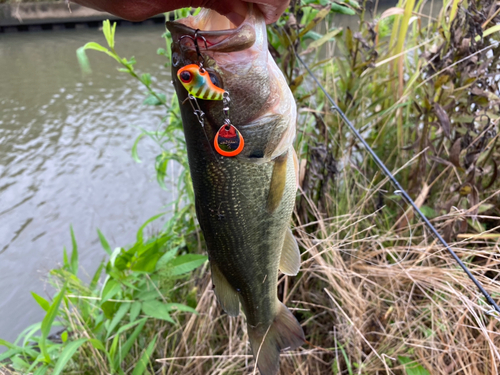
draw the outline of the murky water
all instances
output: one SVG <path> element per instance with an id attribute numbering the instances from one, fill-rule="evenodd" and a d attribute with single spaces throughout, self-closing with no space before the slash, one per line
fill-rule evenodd
<path id="1" fill-rule="evenodd" d="M 89 41 L 105 43 L 101 31 L 94 29 L 0 34 L 0 338 L 13 340 L 21 330 L 42 318 L 43 312 L 31 298 L 30 291 L 49 297 L 44 280 L 48 271 L 62 262 L 63 245 L 71 249 L 69 226 L 73 225 L 80 250 L 80 271 L 93 272 L 104 253 L 98 241 L 96 228 L 101 229 L 113 246 L 123 246 L 134 241 L 135 231 L 146 219 L 162 210 L 174 197 L 170 192 L 162 191 L 155 181 L 154 158 L 158 149 L 152 141 L 144 140 L 138 148 L 143 164 L 134 163 L 129 153 L 139 131 L 134 126 L 153 130 L 160 124 L 164 109 L 141 105 L 144 95 L 139 83 L 118 72 L 114 61 L 92 50 L 88 53 L 93 69 L 92 76 L 82 77 L 75 55 L 76 49 Z M 143 26 L 117 28 L 117 51 L 125 57 L 136 56 L 138 70 L 151 73 L 156 78 L 155 87 L 171 96 L 170 74 L 164 66 L 164 57 L 156 54 L 157 48 L 165 46 L 161 37 L 163 25 Z"/>

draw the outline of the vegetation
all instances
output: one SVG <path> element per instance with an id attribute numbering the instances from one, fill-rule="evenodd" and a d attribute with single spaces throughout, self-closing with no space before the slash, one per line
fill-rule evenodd
<path id="1" fill-rule="evenodd" d="M 445 0 L 443 4 L 429 4 L 440 12 L 427 17 L 424 1 L 401 0 L 397 7 L 378 14 L 371 3 L 312 1 L 294 1 L 277 25 L 269 27 L 270 50 L 283 69 L 299 107 L 297 146 L 300 160 L 300 186 L 293 227 L 303 252 L 301 273 L 296 278 L 282 277 L 278 293 L 302 323 L 309 343 L 297 351 L 283 354 L 281 374 L 497 374 L 500 367 L 500 321 L 474 286 L 449 255 L 422 226 L 329 106 L 322 92 L 314 88 L 295 58 L 295 49 L 302 53 L 335 100 L 409 192 L 495 300 L 499 301 L 499 183 L 497 178 L 500 153 L 497 145 L 499 114 L 499 5 L 491 0 L 476 2 Z M 132 247 L 112 249 L 101 233 L 97 233 L 109 257 L 88 285 L 78 278 L 78 251 L 74 235 L 72 255 L 64 255 L 64 265 L 50 274 L 58 293 L 51 302 L 33 295 L 47 314 L 42 322 L 27 329 L 15 343 L 0 342 L 9 349 L 0 359 L 13 372 L 43 374 L 73 373 L 166 374 L 255 374 L 243 318 L 222 315 L 215 299 L 205 261 L 200 232 L 194 220 L 193 193 L 187 171 L 179 179 L 179 195 L 172 217 L 158 234 L 146 238 L 143 224 Z M 177 102 L 175 98 L 168 106 L 163 96 L 152 88 L 150 75 L 136 73 L 135 60 L 119 57 L 114 46 L 114 28 L 106 21 L 103 28 L 108 48 L 91 42 L 78 52 L 85 68 L 89 66 L 83 51 L 91 48 L 108 54 L 121 65 L 120 69 L 143 82 L 148 93 L 145 103 L 167 107 L 166 125 L 153 132 L 144 131 L 134 145 L 133 154 L 141 137 L 151 136 L 162 150 L 155 163 L 161 185 L 171 159 L 188 169 Z M 358 31 L 333 27 L 331 12 L 357 13 L 360 18 Z M 52 326 L 63 326 L 60 336 L 50 336 Z M 157 50 L 168 59 L 169 39 L 166 33 L 167 48 Z M 175 15 L 186 16 L 186 9 Z"/>

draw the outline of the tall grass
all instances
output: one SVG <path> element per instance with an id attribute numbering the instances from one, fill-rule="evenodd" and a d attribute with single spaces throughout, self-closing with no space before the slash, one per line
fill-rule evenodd
<path id="1" fill-rule="evenodd" d="M 454 0 L 431 4 L 439 13 L 425 16 L 424 1 L 401 0 L 397 6 L 368 18 L 372 6 L 354 2 L 292 1 L 289 11 L 276 25 L 269 28 L 270 50 L 282 68 L 299 105 L 297 147 L 300 160 L 299 192 L 293 226 L 304 260 L 298 278 L 280 277 L 279 296 L 302 322 L 308 342 L 302 349 L 282 354 L 281 374 L 497 374 L 500 370 L 500 319 L 445 250 L 436 244 L 295 61 L 295 50 L 302 54 L 343 110 L 497 302 L 499 299 L 499 184 L 497 179 L 500 152 L 497 145 L 500 104 L 499 82 L 498 3 L 488 0 L 480 2 L 459 2 Z M 44 367 L 54 372 L 54 360 L 66 354 L 66 373 L 140 373 L 202 375 L 202 374 L 256 374 L 243 317 L 230 318 L 220 312 L 206 266 L 179 280 L 172 279 L 172 271 L 154 275 L 172 260 L 203 249 L 194 219 L 191 182 L 185 173 L 181 181 L 187 193 L 176 206 L 177 219 L 150 241 L 138 235 L 139 246 L 118 251 L 127 269 L 125 281 L 113 275 L 114 260 L 105 267 L 106 274 L 120 281 L 121 293 L 108 300 L 116 304 L 107 314 L 102 299 L 112 288 L 94 278 L 92 292 L 81 294 L 88 287 L 75 282 L 75 258 L 68 256 L 63 269 L 54 272 L 65 298 L 39 302 L 48 309 L 59 303 L 66 334 L 58 347 L 42 326 L 42 337 L 10 345 L 9 369 L 32 366 L 31 372 Z M 167 172 L 168 160 L 175 160 L 186 167 L 178 108 L 165 104 L 163 97 L 152 89 L 150 76 L 135 72 L 135 61 L 120 58 L 111 38 L 114 32 L 108 23 L 106 28 L 108 47 L 86 44 L 88 48 L 107 53 L 121 64 L 123 71 L 142 81 L 151 95 L 145 103 L 169 107 L 168 126 L 142 134 L 156 139 L 162 150 L 156 161 L 160 184 Z M 196 314 L 170 313 L 174 323 L 142 309 L 136 314 L 126 304 L 145 303 L 135 292 L 138 283 L 150 283 L 157 303 L 185 302 Z M 142 248 L 170 236 L 157 248 L 159 259 L 169 258 L 140 274 L 133 268 Z M 359 30 L 332 27 L 331 11 L 359 15 Z M 98 298 L 99 302 L 67 296 L 68 288 L 80 288 L 80 295 Z M 92 306 L 88 320 L 82 314 Z"/>

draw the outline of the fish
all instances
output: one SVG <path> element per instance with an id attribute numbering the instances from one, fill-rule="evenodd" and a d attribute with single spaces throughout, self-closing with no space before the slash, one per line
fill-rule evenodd
<path id="1" fill-rule="evenodd" d="M 246 318 L 248 334 L 253 356 L 261 375 L 276 375 L 279 370 L 280 351 L 295 349 L 304 344 L 305 338 L 301 325 L 287 307 L 278 299 L 277 290 L 279 271 L 286 275 L 297 275 L 300 267 L 300 250 L 290 228 L 297 188 L 298 164 L 293 144 L 296 131 L 296 104 L 283 74 L 274 61 L 268 50 L 265 20 L 258 8 L 248 4 L 248 11 L 243 23 L 236 25 L 214 11 L 204 9 L 197 15 L 165 23 L 171 34 L 171 62 L 173 82 L 180 106 L 189 164 L 195 196 L 196 213 L 207 247 L 214 291 L 221 308 L 231 317 L 239 316 L 240 306 Z M 229 101 L 194 99 L 178 77 L 179 71 L 192 64 L 203 68 L 213 85 L 224 90 Z M 225 156 L 217 151 L 214 141 L 228 125 L 235 127 L 244 145 L 237 155 Z"/>

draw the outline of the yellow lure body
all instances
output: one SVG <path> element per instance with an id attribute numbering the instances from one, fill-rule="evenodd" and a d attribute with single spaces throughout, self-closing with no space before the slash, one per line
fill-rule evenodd
<path id="1" fill-rule="evenodd" d="M 195 64 L 191 64 L 178 69 L 177 76 L 184 88 L 195 98 L 207 100 L 222 100 L 225 90 L 216 86 L 212 81 L 207 71 Z"/>

